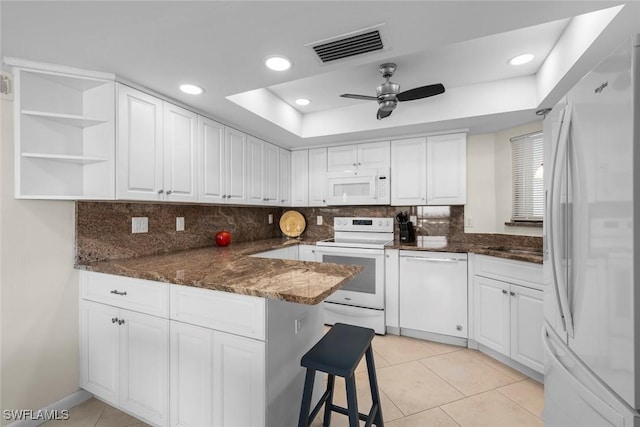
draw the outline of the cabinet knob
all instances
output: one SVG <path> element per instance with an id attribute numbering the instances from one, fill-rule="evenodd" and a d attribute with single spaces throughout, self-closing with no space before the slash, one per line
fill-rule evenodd
<path id="1" fill-rule="evenodd" d="M 118 319 L 115 317 L 111 319 L 112 321 L 112 323 L 114 323 L 118 322 Z"/>
<path id="2" fill-rule="evenodd" d="M 502 292 L 503 294 L 507 294 L 507 290 L 503 289 Z"/>
<path id="3" fill-rule="evenodd" d="M 222 195 L 222 198 L 226 198 L 228 196 L 226 195 Z"/>
<path id="4" fill-rule="evenodd" d="M 515 296 L 516 295 L 515 292 L 511 291 L 510 294 L 511 296 Z"/>
<path id="5" fill-rule="evenodd" d="M 361 164 L 362 163 L 358 162 L 358 166 L 361 166 Z"/>
<path id="6" fill-rule="evenodd" d="M 357 163 L 354 163 L 351 165 L 356 166 L 357 166 Z"/>
<path id="7" fill-rule="evenodd" d="M 461 331 L 462 331 L 463 328 L 462 325 L 457 325 L 456 328 L 456 330 Z"/>
<path id="8" fill-rule="evenodd" d="M 163 194 L 164 192 L 164 190 L 160 189 L 162 190 L 158 190 L 158 194 Z"/>
<path id="9" fill-rule="evenodd" d="M 125 320 L 124 319 L 120 319 L 119 321 L 118 319 L 118 324 L 121 325 L 125 323 Z"/>
<path id="10" fill-rule="evenodd" d="M 168 195 L 170 195 L 172 192 L 172 190 L 169 190 L 165 193 Z"/>
<path id="11" fill-rule="evenodd" d="M 127 294 L 127 292 L 125 291 L 119 291 L 116 289 L 110 291 L 111 294 L 114 294 L 122 296 L 126 296 Z"/>
<path id="12" fill-rule="evenodd" d="M 283 199 L 282 198 L 281 203 L 284 203 L 286 201 Z"/>

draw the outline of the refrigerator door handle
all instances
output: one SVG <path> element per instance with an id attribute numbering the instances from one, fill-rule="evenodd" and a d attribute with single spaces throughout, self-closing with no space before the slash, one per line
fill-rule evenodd
<path id="1" fill-rule="evenodd" d="M 558 211 L 561 208 L 559 202 L 560 189 L 558 187 L 558 181 L 557 176 L 562 170 L 562 162 L 558 160 L 566 154 L 566 149 L 569 136 L 569 130 L 571 123 L 572 104 L 568 103 L 563 113 L 556 150 L 553 156 L 553 161 L 551 178 L 549 200 L 549 239 L 553 280 L 552 280 L 565 330 L 573 339 L 574 335 L 573 322 L 569 306 L 567 285 L 566 281 L 558 271 L 561 263 L 558 250 L 558 241 L 561 236 L 556 230 L 556 224 L 559 218 Z"/>

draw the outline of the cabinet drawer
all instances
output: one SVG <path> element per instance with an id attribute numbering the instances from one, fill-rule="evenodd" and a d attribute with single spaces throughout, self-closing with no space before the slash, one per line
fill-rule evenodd
<path id="1" fill-rule="evenodd" d="M 266 307 L 264 298 L 217 291 L 178 285 L 170 285 L 170 319 L 179 321 L 260 340 L 265 340 L 265 323 Z"/>
<path id="2" fill-rule="evenodd" d="M 169 313 L 169 285 L 165 283 L 145 280 L 114 275 L 83 271 L 80 276 L 82 291 L 82 297 L 86 299 L 156 316 L 168 318 Z"/>
<path id="3" fill-rule="evenodd" d="M 533 263 L 488 256 L 482 255 L 475 255 L 473 269 L 475 275 L 478 275 L 517 284 L 536 289 L 543 290 L 543 272 L 542 265 Z"/>

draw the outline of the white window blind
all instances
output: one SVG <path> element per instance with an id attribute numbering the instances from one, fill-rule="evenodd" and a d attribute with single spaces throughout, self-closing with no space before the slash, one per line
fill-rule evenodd
<path id="1" fill-rule="evenodd" d="M 542 221 L 544 213 L 544 194 L 542 172 L 541 168 L 543 163 L 543 136 L 542 131 L 517 137 L 511 138 L 512 152 L 512 221 Z"/>

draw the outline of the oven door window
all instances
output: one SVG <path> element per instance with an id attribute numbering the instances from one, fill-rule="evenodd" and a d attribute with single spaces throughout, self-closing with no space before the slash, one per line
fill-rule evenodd
<path id="1" fill-rule="evenodd" d="M 373 258 L 330 255 L 324 254 L 322 262 L 346 265 L 362 265 L 364 270 L 340 289 L 343 290 L 361 293 L 372 294 L 376 294 L 376 260 Z"/>

